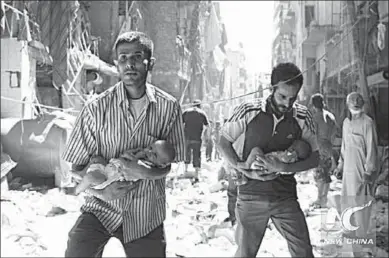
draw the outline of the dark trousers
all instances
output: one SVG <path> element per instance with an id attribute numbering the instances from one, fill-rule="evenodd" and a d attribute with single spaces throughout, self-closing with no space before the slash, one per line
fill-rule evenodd
<path id="1" fill-rule="evenodd" d="M 65 254 L 65 257 L 101 257 L 105 246 L 111 237 L 115 237 L 119 239 L 123 245 L 127 257 L 166 257 L 166 245 L 163 225 L 158 227 L 147 235 L 141 238 L 128 243 L 124 243 L 122 225 L 114 234 L 110 234 L 96 217 L 90 213 L 83 213 L 79 218 L 69 233 L 69 237 Z"/>
<path id="2" fill-rule="evenodd" d="M 291 257 L 313 257 L 312 248 L 310 241 L 309 233 L 304 215 L 296 198 L 272 199 L 266 196 L 246 195 L 239 194 L 236 209 L 237 225 L 236 236 L 236 240 L 238 247 L 235 257 L 256 257 L 268 224 L 270 218 L 277 229 L 287 241 Z"/>
<path id="3" fill-rule="evenodd" d="M 238 192 L 237 185 L 236 185 L 230 175 L 228 178 L 227 199 L 228 197 L 228 209 L 229 217 L 230 221 L 234 224 L 236 220 L 236 217 L 235 212 L 237 200 Z"/>
<path id="4" fill-rule="evenodd" d="M 185 164 L 190 164 L 193 159 L 193 167 L 196 168 L 200 168 L 201 166 L 201 140 L 199 141 L 187 140 L 186 143 L 186 147 Z"/>
<path id="5" fill-rule="evenodd" d="M 212 140 L 208 140 L 206 146 L 206 156 L 207 160 L 211 161 L 212 160 L 213 148 L 213 144 Z"/>
<path id="6" fill-rule="evenodd" d="M 218 147 L 215 147 L 215 160 L 220 160 L 221 159 L 221 155 L 219 150 Z"/>

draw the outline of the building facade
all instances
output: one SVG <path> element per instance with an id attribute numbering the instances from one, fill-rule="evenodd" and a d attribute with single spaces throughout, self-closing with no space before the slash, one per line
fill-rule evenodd
<path id="1" fill-rule="evenodd" d="M 277 17 L 285 17 L 280 14 L 285 9 L 294 14 L 295 19 L 289 19 L 291 23 L 289 27 L 295 36 L 295 48 L 290 48 L 286 51 L 282 51 L 282 47 L 278 44 L 280 36 L 276 35 L 273 51 L 273 65 L 280 61 L 294 61 L 304 72 L 304 85 L 299 97 L 300 102 L 307 104 L 310 96 L 318 91 L 324 94 L 329 109 L 334 112 L 340 124 L 348 113 L 345 104 L 345 96 L 352 91 L 362 91 L 361 74 L 359 69 L 363 69 L 367 82 L 369 98 L 371 98 L 373 116 L 377 117 L 377 126 L 381 132 L 387 131 L 387 127 L 379 121 L 388 120 L 388 113 L 380 110 L 387 110 L 388 82 L 383 73 L 388 70 L 388 38 L 382 34 L 387 30 L 388 22 L 387 3 L 380 1 L 278 1 L 275 16 L 275 24 L 282 24 Z M 357 49 L 353 46 L 356 41 L 362 49 Z M 362 60 L 359 66 L 358 57 Z"/>

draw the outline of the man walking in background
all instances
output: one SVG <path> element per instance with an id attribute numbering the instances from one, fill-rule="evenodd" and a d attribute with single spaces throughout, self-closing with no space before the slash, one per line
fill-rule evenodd
<path id="1" fill-rule="evenodd" d="M 336 123 L 335 116 L 330 112 L 324 109 L 324 98 L 322 94 L 317 93 L 311 97 L 311 101 L 313 108 L 313 120 L 315 125 L 316 131 L 317 142 L 318 142 L 320 158 L 319 165 L 315 170 L 314 178 L 316 182 L 318 190 L 318 196 L 316 201 L 311 204 L 315 208 L 325 208 L 327 205 L 327 197 L 331 180 L 330 174 L 336 167 L 336 162 L 333 153 L 332 145 L 335 137 L 336 131 Z"/>
<path id="2" fill-rule="evenodd" d="M 201 109 L 200 100 L 195 100 L 192 107 L 184 111 L 183 114 L 184 130 L 186 143 L 185 160 L 185 173 L 187 173 L 189 164 L 192 162 L 194 169 L 195 169 L 194 182 L 198 182 L 198 178 L 201 167 L 201 153 L 202 139 L 204 139 L 204 133 L 206 128 L 209 124 L 208 118 L 204 111 Z"/>

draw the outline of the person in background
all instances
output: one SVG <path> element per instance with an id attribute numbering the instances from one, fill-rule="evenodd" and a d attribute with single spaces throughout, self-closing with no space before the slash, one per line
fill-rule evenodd
<path id="1" fill-rule="evenodd" d="M 294 63 L 281 63 L 272 69 L 271 77 L 272 93 L 268 98 L 262 98 L 246 101 L 237 107 L 228 121 L 224 124 L 219 142 L 220 149 L 224 158 L 234 170 L 241 172 L 249 178 L 248 183 L 238 187 L 238 197 L 236 207 L 236 220 L 237 224 L 236 239 L 238 247 L 234 257 L 256 257 L 265 233 L 270 218 L 278 230 L 286 240 L 292 257 L 314 257 L 308 229 L 304 214 L 297 199 L 296 179 L 293 174 L 289 175 L 278 174 L 282 171 L 296 173 L 308 170 L 318 166 L 319 156 L 314 124 L 311 113 L 305 106 L 295 103 L 299 92 L 303 84 L 303 76 L 299 68 Z M 287 164 L 275 159 L 258 156 L 252 171 L 247 173 L 248 168 L 245 162 L 251 150 L 255 147 L 260 147 L 265 154 L 276 151 L 283 151 L 289 148 L 294 141 L 302 138 L 311 145 L 311 153 L 307 159 Z M 233 145 L 243 134 L 244 138 L 242 152 L 236 150 Z"/>
<path id="2" fill-rule="evenodd" d="M 215 144 L 215 146 L 218 141 L 220 137 L 221 123 L 222 122 L 217 121 L 215 124 L 214 132 L 213 136 L 213 140 Z M 220 152 L 217 146 L 215 148 L 215 160 L 220 160 L 221 158 Z"/>
<path id="3" fill-rule="evenodd" d="M 171 169 L 171 165 L 164 168 L 148 167 L 138 163 L 130 164 L 121 154 L 130 149 L 145 148 L 157 140 L 165 140 L 173 145 L 176 153 L 175 163 L 184 160 L 184 136 L 181 107 L 176 99 L 159 88 L 146 82 L 147 76 L 154 66 L 153 49 L 153 42 L 146 34 L 136 31 L 129 31 L 120 35 L 114 45 L 115 61 L 121 81 L 108 89 L 83 107 L 78 116 L 62 157 L 66 161 L 72 163 L 72 170 L 82 178 L 86 173 L 93 156 L 100 156 L 107 162 L 113 158 L 118 158 L 121 162 L 123 175 L 128 180 L 138 180 L 135 183 L 131 181 L 115 182 L 100 190 L 89 188 L 85 203 L 81 208 L 82 212 L 69 233 L 65 257 L 101 257 L 105 246 L 111 237 L 115 237 L 121 241 L 125 251 L 126 257 L 166 257 L 166 242 L 163 222 L 166 216 L 166 207 L 165 178 Z"/>
<path id="4" fill-rule="evenodd" d="M 193 106 L 184 111 L 183 114 L 184 129 L 186 142 L 185 163 L 185 173 L 187 173 L 189 164 L 192 162 L 195 172 L 194 179 L 194 183 L 198 182 L 199 178 L 198 178 L 201 167 L 201 152 L 202 140 L 206 137 L 202 134 L 204 134 L 206 130 L 204 130 L 209 124 L 208 118 L 205 112 L 201 108 L 201 100 L 196 100 L 193 102 Z"/>
<path id="5" fill-rule="evenodd" d="M 330 173 L 336 168 L 336 162 L 333 153 L 333 144 L 335 137 L 337 128 L 336 123 L 335 116 L 330 112 L 324 108 L 324 98 L 322 94 L 317 93 L 312 96 L 310 101 L 312 105 L 313 120 L 315 124 L 317 141 L 318 142 L 320 157 L 319 166 L 315 168 L 314 177 L 318 190 L 317 200 L 310 204 L 315 208 L 323 208 L 327 207 L 327 197 L 331 181 Z"/>
<path id="6" fill-rule="evenodd" d="M 229 169 L 228 164 L 223 163 L 219 169 L 218 174 L 218 181 L 226 180 L 227 182 L 227 209 L 229 216 L 222 222 L 231 222 L 232 227 L 236 224 L 236 220 L 235 211 L 238 192 L 237 186 L 235 185 L 231 176 L 231 172 L 227 170 Z"/>
<path id="7" fill-rule="evenodd" d="M 212 161 L 214 143 L 213 138 L 213 127 L 214 123 L 211 121 L 209 121 L 209 125 L 206 129 L 205 136 L 206 154 L 206 158 L 208 162 Z"/>
<path id="8" fill-rule="evenodd" d="M 229 216 L 222 222 L 231 222 L 231 225 L 234 226 L 236 225 L 236 217 L 235 212 L 238 193 L 238 187 L 235 183 L 234 172 L 231 170 L 233 169 L 229 164 L 222 156 L 222 162 L 221 166 L 218 172 L 218 181 L 223 180 L 223 179 L 227 180 L 227 208 Z M 241 154 L 243 150 L 244 136 L 242 135 L 234 142 L 233 147 L 237 153 Z M 220 137 L 220 133 L 218 138 L 216 140 L 216 145 L 218 142 Z M 227 119 L 223 119 L 223 124 L 227 122 Z M 220 146 L 216 146 L 217 149 Z"/>
<path id="9" fill-rule="evenodd" d="M 364 206 L 373 200 L 374 188 L 374 182 L 377 175 L 377 166 L 378 158 L 377 151 L 378 142 L 376 128 L 375 124 L 372 118 L 363 112 L 364 100 L 362 95 L 356 92 L 352 92 L 347 96 L 346 101 L 349 112 L 349 116 L 343 121 L 341 152 L 339 159 L 338 165 L 334 172 L 337 177 L 342 173 L 342 181 L 341 200 L 342 210 L 349 207 Z M 371 211 L 371 206 L 369 205 L 363 209 L 354 213 L 354 217 L 355 221 L 352 225 L 358 225 L 358 229 L 351 235 L 348 231 L 343 234 L 347 237 L 351 237 L 366 238 L 369 230 L 369 226 Z M 355 245 L 353 249 L 355 257 L 367 257 L 363 245 Z"/>

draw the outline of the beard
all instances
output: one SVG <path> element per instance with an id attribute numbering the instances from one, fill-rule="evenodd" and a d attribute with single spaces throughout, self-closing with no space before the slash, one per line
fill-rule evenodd
<path id="1" fill-rule="evenodd" d="M 349 110 L 352 116 L 353 115 L 357 115 L 361 114 L 362 110 L 357 110 L 349 109 Z"/>
<path id="2" fill-rule="evenodd" d="M 290 110 L 292 106 L 287 107 L 287 106 L 280 104 L 277 103 L 273 95 L 271 98 L 271 102 L 273 107 L 273 111 L 277 111 L 275 112 L 280 115 L 287 113 Z"/>

